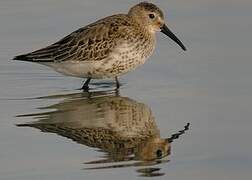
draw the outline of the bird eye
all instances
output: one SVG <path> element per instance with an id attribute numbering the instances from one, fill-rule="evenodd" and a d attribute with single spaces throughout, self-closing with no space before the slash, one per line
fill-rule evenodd
<path id="1" fill-rule="evenodd" d="M 155 17 L 155 15 L 153 14 L 149 14 L 149 18 L 151 19 L 154 19 Z"/>
<path id="2" fill-rule="evenodd" d="M 157 158 L 161 158 L 162 156 L 162 151 L 160 149 L 156 151 Z"/>

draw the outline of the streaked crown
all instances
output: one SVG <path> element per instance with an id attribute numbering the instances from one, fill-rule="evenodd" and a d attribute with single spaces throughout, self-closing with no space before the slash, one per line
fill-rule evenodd
<path id="1" fill-rule="evenodd" d="M 129 10 L 128 15 L 129 15 L 134 18 L 137 22 L 146 27 L 148 27 L 146 28 L 152 32 L 159 31 L 160 31 L 160 29 L 164 24 L 164 15 L 162 11 L 154 4 L 147 2 L 142 2 L 134 6 Z"/>

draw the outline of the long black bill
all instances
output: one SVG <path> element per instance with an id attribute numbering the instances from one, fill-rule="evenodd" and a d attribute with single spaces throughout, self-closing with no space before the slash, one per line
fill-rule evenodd
<path id="1" fill-rule="evenodd" d="M 185 127 L 184 125 L 184 129 L 179 131 L 180 132 L 174 133 L 176 134 L 172 134 L 170 138 L 164 139 L 167 141 L 165 142 L 171 143 L 176 139 L 178 139 L 182 134 L 186 134 L 184 133 L 189 130 L 190 123 L 187 123 Z"/>
<path id="2" fill-rule="evenodd" d="M 173 40 L 185 51 L 186 51 L 186 48 L 185 47 L 179 39 L 170 31 L 168 27 L 164 24 L 162 28 L 161 26 L 161 32 L 165 34 Z"/>

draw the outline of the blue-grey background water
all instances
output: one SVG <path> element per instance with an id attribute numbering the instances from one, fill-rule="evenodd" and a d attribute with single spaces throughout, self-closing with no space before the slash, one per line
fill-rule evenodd
<path id="1" fill-rule="evenodd" d="M 186 179 L 190 180 L 201 179 L 251 179 L 252 159 L 252 130 L 252 110 L 252 48 L 252 0 L 213 0 L 161 1 L 155 1 L 166 13 L 167 24 L 178 36 L 188 48 L 188 52 L 182 52 L 180 48 L 164 35 L 158 33 L 158 41 L 155 53 L 145 65 L 121 78 L 123 85 L 120 91 L 121 96 L 130 98 L 149 107 L 151 110 L 162 137 L 167 137 L 181 129 L 187 122 L 191 123 L 190 130 L 172 143 L 171 155 L 166 158 L 171 161 L 151 166 L 159 169 L 163 176 L 153 177 L 155 179 Z M 17 127 L 16 124 L 25 123 L 35 121 L 33 117 L 15 117 L 24 114 L 39 113 L 49 111 L 41 108 L 59 103 L 65 98 L 37 98 L 39 97 L 63 94 L 79 93 L 78 89 L 83 81 L 77 78 L 65 77 L 46 67 L 36 64 L 12 61 L 13 56 L 41 48 L 52 43 L 78 28 L 104 16 L 120 12 L 126 12 L 128 8 L 139 1 L 97 0 L 88 1 L 82 0 L 0 0 L 0 156 L 0 180 L 71 179 L 135 179 L 140 177 L 139 167 L 133 166 L 129 167 L 91 170 L 85 169 L 93 166 L 84 163 L 98 159 L 104 154 L 94 149 L 53 133 L 44 133 L 35 128 Z"/>

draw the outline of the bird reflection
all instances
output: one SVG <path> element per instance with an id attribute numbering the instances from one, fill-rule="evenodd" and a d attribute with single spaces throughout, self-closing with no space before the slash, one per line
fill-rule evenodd
<path id="1" fill-rule="evenodd" d="M 172 140 L 178 138 L 188 127 L 176 134 L 171 136 L 171 138 L 161 138 L 160 133 L 150 108 L 146 105 L 138 102 L 127 97 L 123 97 L 113 92 L 97 92 L 95 93 L 82 93 L 74 94 L 43 97 L 52 99 L 63 98 L 64 100 L 56 104 L 46 107 L 41 108 L 47 111 L 43 113 L 19 115 L 18 117 L 24 117 L 29 116 L 36 120 L 35 122 L 23 124 L 18 124 L 19 127 L 31 127 L 39 129 L 43 132 L 55 133 L 61 136 L 69 138 L 78 143 L 91 147 L 97 148 L 106 154 L 100 159 L 84 163 L 89 164 L 96 165 L 96 167 L 89 167 L 85 169 L 95 169 L 114 168 L 134 166 L 151 166 L 169 161 L 162 159 L 170 154 Z M 164 174 L 159 172 L 159 168 L 144 168 L 136 170 L 143 176 L 159 176 Z M 121 162 L 122 164 L 115 163 L 114 162 Z M 114 163 L 109 165 L 106 163 Z M 104 164 L 107 166 L 99 166 Z"/>

